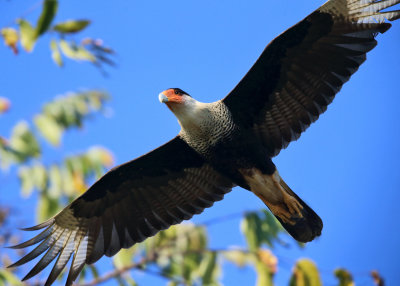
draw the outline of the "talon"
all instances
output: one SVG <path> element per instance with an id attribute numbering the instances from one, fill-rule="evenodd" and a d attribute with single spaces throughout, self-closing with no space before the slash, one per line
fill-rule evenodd
<path id="1" fill-rule="evenodd" d="M 303 208 L 303 206 L 293 197 L 285 193 L 284 197 L 284 201 L 288 209 L 291 214 L 297 214 L 300 218 L 304 216 L 302 214 L 301 212 Z"/>
<path id="2" fill-rule="evenodd" d="M 278 206 L 268 205 L 268 206 L 274 215 L 279 217 L 282 221 L 284 223 L 290 224 L 293 225 L 296 223 L 292 220 L 291 221 L 291 217 L 290 213 L 289 213 L 280 206 Z"/>
<path id="3" fill-rule="evenodd" d="M 289 194 L 287 192 L 281 185 L 275 177 L 273 177 L 274 182 L 277 188 L 280 190 L 283 197 L 283 200 L 291 215 L 292 214 L 293 215 L 294 214 L 299 216 L 299 218 L 302 218 L 303 216 L 301 210 L 302 212 L 303 206 L 297 201 L 298 200 Z"/>

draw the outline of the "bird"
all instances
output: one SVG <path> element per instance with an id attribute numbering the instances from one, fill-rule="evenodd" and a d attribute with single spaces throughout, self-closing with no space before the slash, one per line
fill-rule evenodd
<path id="1" fill-rule="evenodd" d="M 190 218 L 219 201 L 236 186 L 242 187 L 259 197 L 290 235 L 299 242 L 309 242 L 321 235 L 323 224 L 321 219 L 282 179 L 272 159 L 303 133 L 327 108 L 335 96 L 366 59 L 366 54 L 377 45 L 376 36 L 387 31 L 392 25 L 388 22 L 400 19 L 400 10 L 381 11 L 400 3 L 400 0 L 330 0 L 270 42 L 247 73 L 228 95 L 216 102 L 206 103 L 198 101 L 180 88 L 169 88 L 159 94 L 159 101 L 167 106 L 176 117 L 181 128 L 177 136 L 165 144 L 142 156 L 112 169 L 97 181 L 84 193 L 49 220 L 24 230 L 42 232 L 27 241 L 11 247 L 17 249 L 37 245 L 34 249 L 9 267 L 16 267 L 26 263 L 44 253 L 40 260 L 22 280 L 27 280 L 40 272 L 54 260 L 54 265 L 45 283 L 51 286 L 72 258 L 66 284 L 71 286 L 85 265 L 94 263 L 103 256 L 114 256 L 121 248 L 128 248 L 167 228 Z"/>

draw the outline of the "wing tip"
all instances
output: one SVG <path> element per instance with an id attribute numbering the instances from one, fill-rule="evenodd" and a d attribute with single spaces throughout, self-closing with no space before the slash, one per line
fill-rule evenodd
<path id="1" fill-rule="evenodd" d="M 50 225 L 55 222 L 54 218 L 52 218 L 42 223 L 31 227 L 23 228 L 19 228 L 20 230 L 25 231 L 34 231 L 42 229 Z"/>
<path id="2" fill-rule="evenodd" d="M 391 28 L 392 24 L 387 22 L 383 23 L 382 22 L 379 28 L 379 32 L 382 34 L 389 30 Z"/>

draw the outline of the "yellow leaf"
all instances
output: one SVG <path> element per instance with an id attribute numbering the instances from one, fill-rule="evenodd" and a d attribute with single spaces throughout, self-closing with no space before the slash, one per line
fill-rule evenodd
<path id="1" fill-rule="evenodd" d="M 61 50 L 66 57 L 76 60 L 82 60 L 86 61 L 95 62 L 96 60 L 95 56 L 82 46 L 78 46 L 74 44 L 68 43 L 68 42 L 64 40 L 60 40 L 59 44 Z"/>
<path id="2" fill-rule="evenodd" d="M 19 39 L 19 36 L 17 31 L 13 28 L 3 28 L 1 31 L 1 35 L 2 35 L 4 39 L 5 45 L 9 47 L 13 50 L 14 54 L 18 54 L 17 43 Z"/>
<path id="3" fill-rule="evenodd" d="M 52 39 L 50 44 L 50 48 L 52 52 L 52 56 L 51 54 L 53 60 L 58 66 L 62 67 L 63 65 L 63 63 L 60 51 L 59 50 L 56 40 Z"/>
<path id="4" fill-rule="evenodd" d="M 275 274 L 277 272 L 277 268 L 278 262 L 277 257 L 272 254 L 272 252 L 266 249 L 259 249 L 257 252 L 259 258 L 262 263 L 267 266 L 271 273 Z"/>
<path id="5" fill-rule="evenodd" d="M 19 25 L 21 37 L 21 43 L 22 47 L 28 52 L 30 52 L 33 50 L 37 37 L 35 30 L 27 20 L 21 19 L 17 20 L 17 21 Z"/>
<path id="6" fill-rule="evenodd" d="M 73 172 L 73 181 L 74 187 L 77 193 L 81 194 L 85 192 L 87 189 L 87 187 L 84 181 L 84 180 L 83 176 L 79 173 L 75 172 L 74 174 Z"/>
<path id="7" fill-rule="evenodd" d="M 34 189 L 34 179 L 32 175 L 31 169 L 25 166 L 22 166 L 18 171 L 18 176 L 20 180 L 21 184 L 21 187 L 22 197 L 27 198 L 29 197 Z"/>
<path id="8" fill-rule="evenodd" d="M 237 266 L 242 267 L 251 262 L 254 255 L 253 253 L 248 253 L 242 250 L 238 249 L 231 249 L 233 250 L 225 251 L 223 254 L 225 258 L 226 259 L 236 264 Z"/>
<path id="9" fill-rule="evenodd" d="M 308 259 L 302 259 L 298 260 L 293 270 L 293 273 L 290 282 L 290 286 L 321 286 L 322 284 L 319 273 L 317 267 L 314 262 Z"/>
<path id="10" fill-rule="evenodd" d="M 40 114 L 34 117 L 34 123 L 41 133 L 52 145 L 57 146 L 60 144 L 63 129 L 52 117 Z"/>

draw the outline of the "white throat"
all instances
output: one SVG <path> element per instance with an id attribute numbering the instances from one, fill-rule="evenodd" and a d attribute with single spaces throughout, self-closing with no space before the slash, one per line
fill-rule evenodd
<path id="1" fill-rule="evenodd" d="M 191 133 L 200 133 L 204 132 L 205 125 L 212 120 L 212 117 L 210 109 L 212 103 L 203 103 L 196 100 L 188 96 L 185 99 L 184 103 L 171 106 L 171 109 L 177 118 L 180 125 L 182 129 L 181 132 L 184 131 Z"/>

